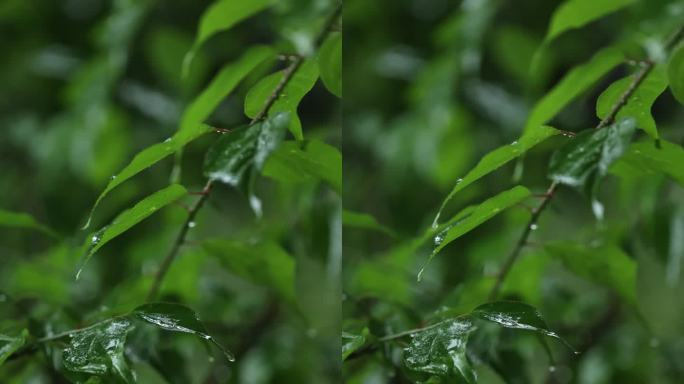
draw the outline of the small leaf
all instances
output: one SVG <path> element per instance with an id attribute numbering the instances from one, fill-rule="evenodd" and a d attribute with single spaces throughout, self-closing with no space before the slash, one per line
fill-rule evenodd
<path id="1" fill-rule="evenodd" d="M 130 321 L 125 318 L 115 318 L 81 330 L 71 334 L 69 345 L 63 350 L 63 365 L 69 371 L 85 373 L 100 376 L 114 375 L 127 384 L 136 382 L 134 377 L 124 357 L 124 348 L 127 334 L 133 327 Z"/>
<path id="2" fill-rule="evenodd" d="M 155 144 L 139 152 L 125 168 L 111 179 L 104 191 L 100 194 L 91 210 L 87 221 L 83 228 L 86 229 L 90 224 L 94 211 L 104 197 L 115 188 L 127 180 L 136 175 L 143 170 L 153 165 L 173 153 L 179 150 L 189 142 L 212 130 L 211 127 L 203 124 L 199 124 L 194 126 L 190 126 L 186 129 L 178 132 L 172 137 L 161 143 Z"/>
<path id="3" fill-rule="evenodd" d="M 294 259 L 277 244 L 270 242 L 266 242 L 254 244 L 222 239 L 209 239 L 202 244 L 205 251 L 219 259 L 224 266 L 232 273 L 260 285 L 265 285 L 282 295 L 285 299 L 294 300 L 294 288 L 295 264 Z"/>
<path id="4" fill-rule="evenodd" d="M 165 188 L 152 194 L 139 202 L 129 209 L 122 212 L 113 220 L 111 224 L 90 235 L 84 245 L 86 251 L 79 267 L 76 278 L 78 278 L 83 268 L 97 250 L 116 237 L 123 233 L 160 209 L 187 194 L 187 190 L 182 186 L 177 184 L 173 184 Z"/>
<path id="5" fill-rule="evenodd" d="M 675 49 L 670 58 L 667 71 L 669 81 L 670 89 L 675 98 L 682 104 L 684 104 L 684 44 L 679 44 Z"/>
<path id="6" fill-rule="evenodd" d="M 55 231 L 39 222 L 29 214 L 8 211 L 0 209 L 0 226 L 29 229 L 32 229 L 43 233 L 53 237 L 58 237 Z"/>
<path id="7" fill-rule="evenodd" d="M 645 174 L 650 174 L 665 173 L 671 177 L 682 186 L 684 186 L 684 152 L 684 148 L 676 144 L 661 139 L 660 149 L 651 142 L 643 142 L 633 143 L 624 155 L 610 168 L 612 172 L 624 177 Z"/>
<path id="8" fill-rule="evenodd" d="M 578 28 L 627 6 L 634 2 L 634 0 L 569 0 L 565 2 L 554 11 L 548 31 L 545 38 L 546 43 L 566 31 Z"/>
<path id="9" fill-rule="evenodd" d="M 350 355 L 365 346 L 368 339 L 370 335 L 369 329 L 365 327 L 360 334 L 356 335 L 348 332 L 342 332 L 342 361 L 346 360 Z"/>
<path id="10" fill-rule="evenodd" d="M 230 362 L 236 361 L 234 355 L 215 340 L 207 331 L 204 325 L 193 310 L 183 305 L 171 303 L 149 303 L 137 307 L 132 313 L 145 321 L 167 331 L 187 333 L 193 334 L 216 345 L 223 353 Z"/>
<path id="11" fill-rule="evenodd" d="M 29 335 L 27 330 L 23 330 L 18 336 L 11 336 L 3 334 L 0 334 L 0 366 L 2 366 L 5 361 L 25 344 L 27 339 Z"/>
<path id="12" fill-rule="evenodd" d="M 280 181 L 284 183 L 303 182 L 311 180 L 323 180 L 327 182 L 339 192 L 341 192 L 342 182 L 342 156 L 339 150 L 335 147 L 318 140 L 314 139 L 302 142 L 284 142 L 271 156 L 266 162 L 263 171 L 263 175 Z"/>
<path id="13" fill-rule="evenodd" d="M 409 345 L 404 351 L 404 360 L 407 367 L 412 370 L 443 376 L 448 376 L 452 373 L 459 374 L 469 383 L 477 383 L 476 372 L 471 367 L 466 355 L 466 347 L 469 335 L 475 328 L 469 317 L 461 317 L 453 319 L 446 320 L 428 327 L 411 335 L 412 339 Z"/>
<path id="14" fill-rule="evenodd" d="M 338 97 L 342 97 L 342 34 L 338 32 L 334 32 L 328 37 L 319 50 L 318 61 L 321 79 L 328 90 Z"/>
<path id="15" fill-rule="evenodd" d="M 280 112 L 290 112 L 292 121 L 290 124 L 290 130 L 297 140 L 302 140 L 303 136 L 301 124 L 297 115 L 297 109 L 299 104 L 302 99 L 314 86 L 319 74 L 316 62 L 312 60 L 306 60 L 299 67 L 280 94 L 269 110 L 269 116 L 273 116 Z M 264 107 L 266 103 L 281 82 L 285 72 L 283 70 L 272 74 L 262 79 L 249 90 L 245 98 L 244 110 L 246 115 L 251 118 L 257 117 Z"/>
<path id="16" fill-rule="evenodd" d="M 615 118 L 634 117 L 638 127 L 642 129 L 654 138 L 658 138 L 658 133 L 656 124 L 651 114 L 651 107 L 660 94 L 666 89 L 668 82 L 666 73 L 663 66 L 657 66 L 652 70 L 636 89 L 625 105 L 620 109 Z M 596 108 L 597 116 L 601 119 L 605 118 L 609 113 L 611 109 L 619 100 L 623 94 L 627 91 L 634 81 L 634 74 L 614 82 L 598 97 Z"/>
<path id="17" fill-rule="evenodd" d="M 522 155 L 530 149 L 546 139 L 559 133 L 559 131 L 552 127 L 540 125 L 525 132 L 521 138 L 510 144 L 502 146 L 490 152 L 483 157 L 472 170 L 467 173 L 463 178 L 458 180 L 455 186 L 443 202 L 432 224 L 437 225 L 440 217 L 448 202 L 460 191 L 477 180 L 499 168 L 511 160 Z"/>
<path id="18" fill-rule="evenodd" d="M 254 166 L 260 170 L 268 157 L 277 147 L 283 139 L 286 127 L 289 121 L 289 113 L 279 113 L 270 118 L 254 125 L 238 128 L 222 136 L 207 152 L 204 163 L 204 175 L 213 180 L 217 180 L 232 186 L 236 186 L 240 184 L 246 172 Z"/>
<path id="19" fill-rule="evenodd" d="M 567 73 L 550 92 L 537 102 L 529 116 L 525 126 L 524 132 L 534 129 L 539 126 L 547 123 L 561 111 L 566 105 L 584 92 L 612 69 L 624 61 L 624 56 L 621 51 L 614 47 L 608 47 L 595 54 L 588 62 L 576 67 Z"/>
<path id="20" fill-rule="evenodd" d="M 627 117 L 605 128 L 586 130 L 580 133 L 569 142 L 554 153 L 551 159 L 549 169 L 549 178 L 555 182 L 577 188 L 583 191 L 592 198 L 592 204 L 595 215 L 600 219 L 602 218 L 602 207 L 596 198 L 600 181 L 606 174 L 610 165 L 619 159 L 627 149 L 635 130 L 635 120 Z"/>
<path id="21" fill-rule="evenodd" d="M 503 327 L 507 328 L 529 330 L 558 339 L 572 350 L 574 349 L 562 338 L 556 333 L 550 330 L 541 315 L 534 307 L 520 302 L 506 301 L 500 301 L 496 302 L 488 303 L 479 306 L 473 310 L 472 315 L 477 317 L 497 324 Z"/>
<path id="22" fill-rule="evenodd" d="M 198 125 L 204 122 L 205 120 L 227 95 L 231 93 L 240 82 L 257 67 L 275 56 L 273 49 L 266 46 L 256 46 L 249 49 L 237 62 L 225 65 L 204 90 L 192 102 L 185 110 L 181 120 L 180 131 L 191 130 Z"/>
<path id="23" fill-rule="evenodd" d="M 348 227 L 364 229 L 382 232 L 393 237 L 397 235 L 389 228 L 379 223 L 376 218 L 369 214 L 344 210 L 342 218 L 343 225 Z"/>
<path id="24" fill-rule="evenodd" d="M 272 0 L 253 0 L 245 1 L 223 0 L 218 0 L 205 10 L 201 17 L 200 22 L 195 41 L 192 48 L 186 55 L 183 61 L 183 71 L 184 77 L 188 73 L 191 62 L 197 51 L 205 41 L 217 33 L 225 31 L 242 21 L 261 11 L 272 4 Z"/>

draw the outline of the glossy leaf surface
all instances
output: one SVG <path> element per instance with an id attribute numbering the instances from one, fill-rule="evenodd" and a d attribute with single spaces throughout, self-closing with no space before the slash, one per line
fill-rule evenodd
<path id="1" fill-rule="evenodd" d="M 266 162 L 263 171 L 264 176 L 270 177 L 285 183 L 294 183 L 315 180 L 322 180 L 328 183 L 340 193 L 342 185 L 342 155 L 337 148 L 319 140 L 313 139 L 302 142 L 284 142 L 272 155 Z"/>
<path id="2" fill-rule="evenodd" d="M 557 8 L 554 12 L 545 40 L 548 41 L 553 39 L 564 32 L 572 29 L 579 28 L 591 22 L 627 6 L 634 2 L 634 0 L 567 0 Z"/>
<path id="3" fill-rule="evenodd" d="M 633 143 L 626 152 L 611 168 L 611 172 L 627 177 L 639 175 L 654 175 L 662 172 L 672 178 L 683 187 L 684 185 L 684 150 L 681 146 L 661 139 L 660 148 L 656 147 L 653 142 L 648 141 Z"/>
<path id="4" fill-rule="evenodd" d="M 364 328 L 360 334 L 354 334 L 347 332 L 342 332 L 342 361 L 346 360 L 351 354 L 357 351 L 363 347 L 366 343 L 368 339 L 370 334 L 368 328 Z"/>
<path id="5" fill-rule="evenodd" d="M 319 51 L 318 60 L 320 75 L 321 79 L 328 90 L 337 96 L 342 98 L 342 34 L 337 32 L 331 34 L 321 47 Z"/>
<path id="6" fill-rule="evenodd" d="M 0 367 L 7 359 L 24 345 L 28 336 L 28 330 L 23 330 L 19 335 L 15 336 L 8 335 L 4 334 L 0 334 Z"/>

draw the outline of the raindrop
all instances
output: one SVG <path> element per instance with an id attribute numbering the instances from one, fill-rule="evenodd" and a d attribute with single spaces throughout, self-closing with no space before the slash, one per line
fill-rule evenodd
<path id="1" fill-rule="evenodd" d="M 456 180 L 456 184 L 458 184 L 462 182 L 464 180 L 461 178 L 459 178 Z"/>
<path id="2" fill-rule="evenodd" d="M 548 368 L 549 372 L 553 373 L 554 372 L 556 371 L 556 367 L 554 365 L 550 365 Z"/>
<path id="3" fill-rule="evenodd" d="M 171 138 L 166 138 L 168 139 L 164 140 L 164 143 L 168 143 L 171 142 Z"/>
<path id="4" fill-rule="evenodd" d="M 194 228 L 196 225 L 197 224 L 193 221 L 191 221 L 188 223 L 188 227 L 190 228 Z"/>
<path id="5" fill-rule="evenodd" d="M 112 180 L 116 179 L 116 175 L 112 175 L 110 178 L 110 180 Z"/>
<path id="6" fill-rule="evenodd" d="M 535 223 L 534 223 L 530 225 L 530 230 L 534 231 L 538 229 L 538 225 Z"/>
<path id="7" fill-rule="evenodd" d="M 518 145 L 518 141 L 516 140 L 517 141 L 513 141 L 510 145 Z"/>

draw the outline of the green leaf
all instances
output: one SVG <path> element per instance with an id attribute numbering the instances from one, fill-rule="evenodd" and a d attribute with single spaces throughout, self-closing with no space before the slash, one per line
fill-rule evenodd
<path id="1" fill-rule="evenodd" d="M 526 188 L 522 186 L 516 186 L 508 190 L 500 193 L 476 206 L 470 206 L 463 209 L 444 224 L 438 226 L 434 226 L 426 233 L 430 235 L 434 235 L 434 246 L 433 250 L 425 264 L 421 269 L 418 275 L 418 280 L 420 281 L 425 268 L 434 257 L 447 245 L 458 238 L 474 229 L 506 209 L 522 201 L 530 195 L 530 191 Z"/>
<path id="2" fill-rule="evenodd" d="M 241 127 L 223 135 L 207 152 L 204 163 L 204 174 L 210 179 L 217 180 L 232 186 L 236 186 L 240 184 L 246 172 L 255 166 L 257 170 L 261 169 L 269 155 L 275 150 L 284 138 L 286 126 L 290 120 L 289 113 L 278 113 L 272 117 L 254 125 Z"/>
<path id="3" fill-rule="evenodd" d="M 342 361 L 346 360 L 350 355 L 365 346 L 368 339 L 370 335 L 369 329 L 365 326 L 360 334 L 356 335 L 348 332 L 342 332 Z"/>
<path id="4" fill-rule="evenodd" d="M 294 284 L 295 266 L 294 259 L 278 245 L 272 242 L 250 243 L 220 239 L 209 239 L 202 244 L 204 251 L 218 258 L 228 270 L 236 275 L 260 285 L 265 285 L 282 295 L 286 299 L 294 301 Z"/>
<path id="5" fill-rule="evenodd" d="M 98 197 L 83 228 L 86 229 L 90 224 L 94 211 L 104 197 L 115 188 L 138 173 L 177 151 L 191 141 L 206 133 L 211 131 L 212 127 L 203 124 L 199 124 L 194 126 L 190 126 L 186 129 L 178 132 L 172 137 L 160 143 L 151 146 L 138 153 L 126 167 L 111 179 L 105 189 Z"/>
<path id="6" fill-rule="evenodd" d="M 156 192 L 140 201 L 131 208 L 122 212 L 113 220 L 111 224 L 90 235 L 87 239 L 84 245 L 86 251 L 77 273 L 76 278 L 78 279 L 83 268 L 97 250 L 116 237 L 123 233 L 160 209 L 187 194 L 187 190 L 182 186 L 177 184 L 173 184 L 163 189 Z"/>
<path id="7" fill-rule="evenodd" d="M 53 237 L 58 237 L 55 231 L 39 222 L 29 214 L 8 211 L 0 209 L 0 226 L 19 228 L 32 229 L 43 233 Z"/>
<path id="8" fill-rule="evenodd" d="M 163 303 L 150 303 L 139 306 L 133 312 L 133 314 L 145 321 L 167 331 L 187 333 L 195 335 L 204 340 L 210 341 L 218 347 L 229 361 L 235 361 L 235 357 L 230 351 L 226 349 L 209 334 L 197 315 L 193 310 L 183 305 L 172 303 Z"/>
<path id="9" fill-rule="evenodd" d="M 297 115 L 297 109 L 299 104 L 302 99 L 314 86 L 319 74 L 316 62 L 312 60 L 306 60 L 301 64 L 280 94 L 269 110 L 269 116 L 273 116 L 280 112 L 290 112 L 292 120 L 290 124 L 290 130 L 297 140 L 302 140 L 303 136 L 301 124 Z M 264 107 L 267 101 L 272 95 L 285 76 L 285 69 L 272 74 L 262 79 L 250 89 L 246 95 L 244 109 L 246 115 L 251 118 L 257 117 Z"/>
<path id="10" fill-rule="evenodd" d="M 550 25 L 545 38 L 546 43 L 564 32 L 569 30 L 579 28 L 593 21 L 603 17 L 624 7 L 634 2 L 634 0 L 568 0 L 556 9 L 552 16 Z"/>
<path id="11" fill-rule="evenodd" d="M 672 53 L 668 65 L 667 73 L 669 81 L 670 89 L 674 97 L 682 104 L 684 104 L 684 44 L 679 44 Z"/>
<path id="12" fill-rule="evenodd" d="M 261 11 L 274 2 L 271 0 L 252 0 L 246 1 L 220 0 L 215 2 L 205 10 L 201 17 L 196 38 L 192 48 L 186 55 L 183 62 L 183 73 L 187 76 L 191 62 L 197 51 L 205 41 L 217 33 L 225 31 L 242 21 Z"/>
<path id="13" fill-rule="evenodd" d="M 616 118 L 633 117 L 636 119 L 637 127 L 642 129 L 654 138 L 658 139 L 658 133 L 655 121 L 651 114 L 651 108 L 656 99 L 663 93 L 668 84 L 667 75 L 663 66 L 657 66 L 652 70 L 636 89 L 625 105 L 617 113 Z M 611 84 L 598 98 L 596 108 L 597 116 L 601 119 L 605 118 L 610 112 L 613 106 L 617 104 L 621 97 L 630 87 L 634 83 L 635 75 L 630 75 Z"/>
<path id="14" fill-rule="evenodd" d="M 627 118 L 601 129 L 591 129 L 583 131 L 554 153 L 551 159 L 549 169 L 549 178 L 555 182 L 577 188 L 583 191 L 592 198 L 592 208 L 597 218 L 603 218 L 603 207 L 596 199 L 599 183 L 606 174 L 611 164 L 618 160 L 628 148 L 635 130 L 635 119 Z"/>
<path id="15" fill-rule="evenodd" d="M 191 130 L 205 120 L 227 95 L 231 93 L 241 81 L 257 67 L 261 64 L 273 58 L 275 54 L 272 48 L 265 46 L 256 46 L 249 49 L 237 62 L 225 65 L 204 90 L 192 102 L 185 110 L 181 120 L 180 131 Z"/>
<path id="16" fill-rule="evenodd" d="M 5 361 L 25 344 L 29 334 L 27 330 L 23 330 L 18 336 L 11 336 L 3 334 L 0 334 L 0 366 L 2 366 Z"/>
<path id="17" fill-rule="evenodd" d="M 490 152 L 483 157 L 472 170 L 467 173 L 463 178 L 458 180 L 455 186 L 442 203 L 438 212 L 433 222 L 433 225 L 438 224 L 439 219 L 448 202 L 460 191 L 479 179 L 501 167 L 508 162 L 522 155 L 530 149 L 546 139 L 559 133 L 559 131 L 552 127 L 540 125 L 525 132 L 520 139 L 510 144 L 502 146 Z"/>
<path id="18" fill-rule="evenodd" d="M 611 289 L 632 305 L 636 305 L 636 262 L 615 245 L 605 245 L 588 247 L 568 242 L 557 242 L 545 246 L 546 251 L 561 260 L 567 268 L 577 275 Z"/>
<path id="19" fill-rule="evenodd" d="M 314 139 L 302 142 L 284 142 L 271 156 L 266 162 L 263 171 L 263 175 L 287 183 L 293 183 L 315 180 L 323 180 L 327 182 L 339 192 L 341 192 L 342 184 L 342 156 L 339 150 L 335 147 L 318 140 Z"/>
<path id="20" fill-rule="evenodd" d="M 534 129 L 539 126 L 548 122 L 555 116 L 570 102 L 584 92 L 612 69 L 624 61 L 624 56 L 621 51 L 614 47 L 608 47 L 598 52 L 587 62 L 574 68 L 563 77 L 556 86 L 539 101 L 535 105 L 529 116 L 525 126 L 524 132 Z"/>
<path id="21" fill-rule="evenodd" d="M 124 357 L 124 348 L 127 334 L 133 327 L 129 319 L 123 318 L 114 318 L 70 334 L 70 342 L 63 352 L 63 365 L 69 371 L 85 373 L 100 376 L 115 376 L 125 383 L 136 383 L 135 379 Z"/>
<path id="22" fill-rule="evenodd" d="M 459 374 L 469 383 L 477 383 L 476 372 L 471 367 L 466 355 L 466 348 L 469 335 L 475 328 L 469 317 L 460 317 L 453 319 L 446 320 L 428 327 L 411 335 L 412 339 L 409 345 L 404 351 L 404 360 L 407 367 L 412 370 L 443 376 L 448 376 L 452 373 Z"/>
<path id="23" fill-rule="evenodd" d="M 334 32 L 328 37 L 319 50 L 318 61 L 320 76 L 323 83 L 330 92 L 339 97 L 342 97 L 342 34 L 338 32 Z"/>
<path id="24" fill-rule="evenodd" d="M 629 176 L 645 174 L 653 174 L 664 173 L 670 176 L 679 184 L 684 187 L 684 158 L 684 148 L 676 144 L 661 139 L 660 144 L 660 148 L 656 147 L 652 141 L 633 143 L 629 148 L 625 154 L 610 168 L 611 172 L 622 176 Z"/>
<path id="25" fill-rule="evenodd" d="M 379 223 L 376 218 L 369 214 L 344 210 L 342 218 L 343 225 L 348 227 L 364 229 L 382 232 L 393 237 L 397 235 L 389 228 Z"/>
<path id="26" fill-rule="evenodd" d="M 525 303 L 509 301 L 500 301 L 483 304 L 473 310 L 472 315 L 477 317 L 497 324 L 503 327 L 507 328 L 529 330 L 558 339 L 572 350 L 573 348 L 562 338 L 555 332 L 551 331 L 537 309 Z"/>

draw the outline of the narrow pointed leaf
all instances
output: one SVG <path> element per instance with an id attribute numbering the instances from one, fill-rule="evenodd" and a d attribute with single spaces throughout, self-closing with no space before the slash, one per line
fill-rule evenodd
<path id="1" fill-rule="evenodd" d="M 2 366 L 5 361 L 25 344 L 28 336 L 28 330 L 24 330 L 17 336 L 13 336 L 2 334 L 0 334 L 0 366 Z"/>
<path id="2" fill-rule="evenodd" d="M 317 63 L 313 60 L 306 60 L 300 66 L 284 88 L 269 110 L 269 116 L 273 116 L 280 112 L 291 112 L 291 117 L 290 130 L 297 140 L 302 140 L 303 136 L 301 124 L 297 115 L 297 109 L 299 104 L 302 99 L 313 87 L 319 75 Z M 267 101 L 272 95 L 282 80 L 284 75 L 284 69 L 265 77 L 250 89 L 245 98 L 244 110 L 246 115 L 251 118 L 255 118 L 263 109 Z"/>
<path id="3" fill-rule="evenodd" d="M 409 345 L 404 351 L 404 360 L 407 367 L 412 370 L 433 374 L 445 377 L 454 373 L 461 376 L 469 383 L 477 383 L 476 374 L 468 361 L 466 354 L 466 348 L 469 335 L 475 328 L 469 317 L 461 317 L 443 321 L 411 335 L 411 341 Z"/>
<path id="4" fill-rule="evenodd" d="M 679 44 L 675 49 L 670 58 L 667 71 L 670 89 L 675 98 L 682 104 L 684 105 L 684 44 Z"/>
<path id="5" fill-rule="evenodd" d="M 566 106 L 573 100 L 587 90 L 601 78 L 611 70 L 624 61 L 624 56 L 621 51 L 614 47 L 608 47 L 598 52 L 587 62 L 573 69 L 565 75 L 553 89 L 537 102 L 530 114 L 525 126 L 524 132 L 534 129 L 539 126 L 547 123 L 561 111 Z"/>
<path id="6" fill-rule="evenodd" d="M 125 383 L 130 384 L 135 383 L 135 379 L 124 357 L 124 350 L 127 334 L 133 327 L 129 319 L 123 318 L 115 318 L 84 329 L 71 334 L 69 343 L 63 352 L 63 365 L 67 370 L 100 376 L 115 376 Z"/>
<path id="7" fill-rule="evenodd" d="M 208 332 L 196 313 L 191 309 L 183 305 L 172 303 L 150 303 L 137 307 L 133 312 L 134 315 L 147 322 L 167 331 L 187 333 L 195 335 L 202 339 L 214 343 L 223 353 L 228 360 L 232 362 L 236 359 L 231 352 L 226 349 L 213 338 Z"/>
<path id="8" fill-rule="evenodd" d="M 578 28 L 627 6 L 636 0 L 567 0 L 554 11 L 549 28 L 544 41 L 549 41 L 566 31 Z"/>
<path id="9" fill-rule="evenodd" d="M 664 92 L 667 87 L 668 81 L 664 66 L 657 66 L 652 70 L 636 89 L 625 105 L 620 110 L 616 116 L 617 118 L 634 117 L 636 120 L 637 127 L 642 129 L 654 138 L 658 138 L 658 133 L 655 121 L 651 113 L 651 108 L 656 99 Z M 610 113 L 611 109 L 620 99 L 633 83 L 635 74 L 614 82 L 598 98 L 596 107 L 597 115 L 600 119 L 604 118 Z"/>
<path id="10" fill-rule="evenodd" d="M 395 236 L 396 234 L 389 228 L 379 223 L 376 218 L 369 214 L 344 210 L 342 218 L 343 224 L 344 226 L 382 232 L 390 236 Z"/>
<path id="11" fill-rule="evenodd" d="M 116 217 L 111 224 L 90 235 L 87 239 L 84 245 L 86 251 L 77 274 L 77 278 L 85 265 L 94 254 L 103 246 L 110 241 L 128 230 L 143 220 L 167 205 L 186 195 L 188 191 L 182 186 L 177 184 L 173 184 L 165 188 L 150 195 Z"/>
<path id="12" fill-rule="evenodd" d="M 32 229 L 43 233 L 53 237 L 58 237 L 55 231 L 39 222 L 32 216 L 25 213 L 13 212 L 0 209 L 0 226 L 29 229 Z"/>
<path id="13" fill-rule="evenodd" d="M 522 155 L 530 149 L 546 139 L 559 133 L 559 131 L 552 127 L 540 125 L 525 132 L 520 139 L 510 144 L 502 146 L 490 152 L 483 157 L 472 170 L 467 173 L 463 178 L 458 180 L 455 186 L 443 202 L 434 220 L 436 225 L 442 212 L 448 203 L 457 193 L 476 181 L 499 168 L 514 159 Z"/>
<path id="14" fill-rule="evenodd" d="M 263 171 L 264 176 L 270 177 L 285 183 L 294 183 L 315 180 L 323 180 L 341 193 L 342 181 L 342 156 L 339 150 L 335 147 L 318 140 L 314 139 L 302 142 L 284 142 L 272 155 L 266 162 Z"/>
<path id="15" fill-rule="evenodd" d="M 633 143 L 623 157 L 611 167 L 611 172 L 623 176 L 645 175 L 652 174 L 665 173 L 682 186 L 684 186 L 684 152 L 684 148 L 676 144 L 661 139 L 660 149 L 651 142 L 643 142 Z"/>
<path id="16" fill-rule="evenodd" d="M 342 97 L 342 34 L 338 32 L 330 34 L 319 50 L 318 61 L 321 79 L 328 90 L 338 97 Z"/>
<path id="17" fill-rule="evenodd" d="M 342 332 L 342 361 L 346 360 L 350 355 L 365 346 L 369 338 L 370 334 L 368 328 L 364 328 L 360 334 L 354 334 L 347 332 Z"/>
<path id="18" fill-rule="evenodd" d="M 155 164 L 161 160 L 179 150 L 187 144 L 202 135 L 212 130 L 212 127 L 202 124 L 187 127 L 187 129 L 177 132 L 174 136 L 161 143 L 155 144 L 139 152 L 126 167 L 110 180 L 104 191 L 100 194 L 91 210 L 86 224 L 83 229 L 88 228 L 95 210 L 103 198 L 110 192 L 124 182 L 149 167 Z"/>

